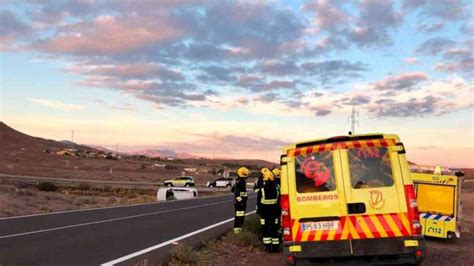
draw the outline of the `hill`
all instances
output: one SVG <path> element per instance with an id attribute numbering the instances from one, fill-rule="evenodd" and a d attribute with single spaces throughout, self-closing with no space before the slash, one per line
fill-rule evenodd
<path id="1" fill-rule="evenodd" d="M 158 182 L 181 174 L 185 169 L 192 168 L 198 171 L 188 173 L 195 176 L 197 183 L 203 184 L 208 180 L 215 177 L 214 171 L 225 168 L 233 170 L 240 166 L 244 165 L 254 169 L 273 166 L 273 163 L 261 160 L 252 160 L 212 159 L 202 158 L 186 152 L 178 153 L 171 150 L 147 150 L 134 152 L 134 154 L 142 154 L 148 157 L 126 155 L 122 154 L 121 158 L 109 158 L 109 156 L 98 156 L 113 151 L 97 146 L 90 147 L 66 141 L 61 142 L 31 136 L 15 130 L 4 123 L 0 121 L 0 174 L 32 175 L 68 178 L 107 180 L 148 181 Z M 56 152 L 65 149 L 73 149 L 82 150 L 79 154 L 74 152 L 70 153 Z M 176 159 L 164 162 L 152 157 L 170 158 Z M 156 164 L 164 165 L 167 167 L 160 167 Z"/>
<path id="2" fill-rule="evenodd" d="M 69 141 L 65 141 L 61 142 L 53 140 L 46 139 L 30 136 L 14 129 L 10 127 L 3 122 L 0 121 L 0 151 L 7 152 L 12 151 L 25 150 L 32 151 L 55 150 L 70 148 L 81 149 L 90 149 L 89 147 L 77 144 Z"/>

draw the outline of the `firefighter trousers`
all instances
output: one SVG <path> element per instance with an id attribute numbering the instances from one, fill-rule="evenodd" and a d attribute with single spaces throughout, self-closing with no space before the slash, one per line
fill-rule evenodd
<path id="1" fill-rule="evenodd" d="M 234 206 L 235 211 L 234 224 L 234 233 L 240 233 L 241 230 L 244 223 L 245 218 L 246 204 L 246 199 L 242 199 L 242 201 L 238 202 L 239 201 L 235 201 Z"/>
<path id="2" fill-rule="evenodd" d="M 270 207 L 270 209 L 266 206 L 262 208 L 260 223 L 262 227 L 262 240 L 265 247 L 267 251 L 276 251 L 279 247 L 280 242 L 279 237 L 279 222 L 278 211 L 276 207 Z"/>

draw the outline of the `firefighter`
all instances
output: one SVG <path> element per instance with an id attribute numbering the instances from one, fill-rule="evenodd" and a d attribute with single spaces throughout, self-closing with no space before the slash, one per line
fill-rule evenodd
<path id="1" fill-rule="evenodd" d="M 259 174 L 257 179 L 254 184 L 254 192 L 258 193 L 257 194 L 257 198 L 256 213 L 260 215 L 260 210 L 259 210 L 261 195 L 261 189 L 263 185 L 263 173 L 270 170 L 267 168 L 262 168 L 260 173 Z"/>
<path id="2" fill-rule="evenodd" d="M 277 185 L 279 190 L 280 190 L 281 186 L 281 179 L 280 177 L 281 173 L 280 169 L 275 167 L 276 168 L 272 169 L 272 173 L 273 173 L 275 177 L 275 181 Z M 278 224 L 277 226 L 278 230 L 278 234 L 280 242 L 282 241 L 282 236 L 281 219 L 281 208 L 278 208 L 279 212 L 278 213 Z"/>
<path id="3" fill-rule="evenodd" d="M 279 201 L 280 193 L 279 188 L 274 180 L 274 176 L 272 172 L 268 170 L 263 173 L 263 185 L 261 191 L 260 208 L 262 231 L 262 240 L 265 247 L 268 252 L 273 252 L 278 251 L 279 245 L 278 227 L 280 218 L 279 216 L 280 210 Z"/>
<path id="4" fill-rule="evenodd" d="M 240 233 L 245 219 L 245 213 L 248 195 L 246 189 L 246 180 L 249 175 L 249 170 L 244 167 L 240 167 L 237 172 L 238 176 L 232 190 L 234 197 L 235 218 L 234 219 L 234 233 L 236 234 Z"/>

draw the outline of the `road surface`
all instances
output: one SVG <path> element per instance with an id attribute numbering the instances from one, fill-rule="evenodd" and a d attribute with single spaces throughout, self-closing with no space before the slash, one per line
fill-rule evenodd
<path id="1" fill-rule="evenodd" d="M 7 218 L 0 218 L 0 265 L 98 265 L 159 244 L 231 218 L 233 214 L 232 195 L 214 197 L 122 207 L 95 209 L 79 211 L 62 212 L 49 214 Z M 250 195 L 247 211 L 253 211 L 256 202 L 255 195 Z M 166 245 L 163 249 L 169 251 L 170 246 Z"/>

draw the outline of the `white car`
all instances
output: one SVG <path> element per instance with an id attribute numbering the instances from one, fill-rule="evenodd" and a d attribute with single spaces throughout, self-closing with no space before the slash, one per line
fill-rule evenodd
<path id="1" fill-rule="evenodd" d="M 164 182 L 164 186 L 173 187 L 177 187 L 175 186 L 182 187 L 193 187 L 195 186 L 194 179 L 192 176 L 180 176 L 173 179 L 165 180 Z"/>
<path id="2" fill-rule="evenodd" d="M 158 189 L 157 194 L 157 201 L 165 201 L 176 200 L 189 199 L 194 198 L 198 196 L 198 191 L 194 188 L 188 188 L 166 187 L 162 187 Z"/>
<path id="3" fill-rule="evenodd" d="M 232 187 L 234 180 L 233 182 L 233 178 L 229 178 L 221 177 L 213 181 L 208 181 L 206 185 L 208 187 L 228 187 L 228 188 Z"/>

